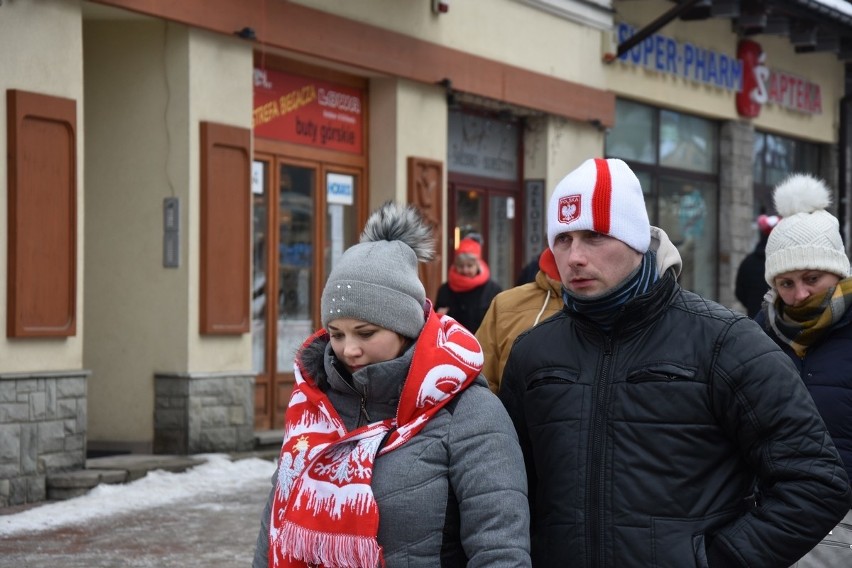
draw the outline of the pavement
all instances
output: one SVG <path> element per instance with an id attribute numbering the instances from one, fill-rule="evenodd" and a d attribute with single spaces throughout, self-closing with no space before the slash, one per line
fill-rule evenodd
<path id="1" fill-rule="evenodd" d="M 9 507 L 0 507 L 0 515 L 11 514 L 48 503 L 68 499 L 82 495 L 101 483 L 115 484 L 132 482 L 143 477 L 150 471 L 158 470 L 179 473 L 205 462 L 204 458 L 188 455 L 119 454 L 86 459 L 85 469 L 49 474 L 47 480 L 47 500 L 39 502 Z M 250 451 L 228 453 L 232 460 L 254 457 L 272 460 L 277 459 L 283 437 L 283 429 L 256 433 L 255 449 Z"/>
<path id="2" fill-rule="evenodd" d="M 0 537 L 0 568 L 43 568 L 55 566 L 66 568 L 135 568 L 246 567 L 251 565 L 262 512 L 271 488 L 270 478 L 235 484 L 225 490 L 191 499 L 174 500 L 165 505 L 113 514 L 51 529 L 19 533 L 9 537 Z M 155 470 L 180 472 L 206 461 L 200 456 L 128 454 L 87 459 L 85 470 L 54 478 L 56 494 L 67 494 L 103 483 L 124 483 L 138 479 Z M 231 461 L 252 457 L 275 461 L 280 448 L 281 433 L 270 433 L 268 443 L 260 443 L 254 451 L 228 454 Z M 10 514 L 60 501 L 53 500 L 0 509 L 0 515 Z"/>

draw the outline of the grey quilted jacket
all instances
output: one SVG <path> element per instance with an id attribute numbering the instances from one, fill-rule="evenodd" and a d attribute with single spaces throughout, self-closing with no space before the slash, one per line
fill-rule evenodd
<path id="1" fill-rule="evenodd" d="M 508 568 L 529 567 L 529 516 L 526 481 L 522 455 L 514 429 L 503 407 L 482 376 L 431 419 L 424 429 L 400 448 L 378 457 L 375 463 L 372 487 L 379 509 L 378 543 L 382 546 L 387 568 L 488 567 Z M 302 360 L 325 392 L 349 429 L 395 415 L 404 378 L 410 365 L 413 348 L 397 359 L 368 366 L 355 373 L 351 384 L 342 377 L 335 367 L 333 353 L 325 341 L 318 341 L 301 353 Z M 262 515 L 253 568 L 266 568 L 268 563 L 268 528 L 271 500 Z"/>

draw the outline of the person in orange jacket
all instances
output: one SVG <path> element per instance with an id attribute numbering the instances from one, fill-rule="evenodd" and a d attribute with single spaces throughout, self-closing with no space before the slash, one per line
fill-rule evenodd
<path id="1" fill-rule="evenodd" d="M 534 281 L 503 291 L 494 298 L 476 333 L 476 337 L 482 346 L 484 358 L 482 373 L 486 378 L 492 391 L 496 393 L 499 388 L 503 370 L 515 338 L 522 332 L 530 328 L 559 311 L 563 306 L 561 281 L 552 252 L 547 247 L 540 256 L 538 263 L 539 268 Z"/>

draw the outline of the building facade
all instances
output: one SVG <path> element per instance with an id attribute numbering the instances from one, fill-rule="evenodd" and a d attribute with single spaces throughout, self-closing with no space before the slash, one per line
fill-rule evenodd
<path id="1" fill-rule="evenodd" d="M 84 467 L 87 454 L 119 452 L 192 453 L 249 449 L 257 431 L 279 429 L 293 381 L 293 352 L 318 325 L 322 284 L 344 249 L 356 242 L 369 211 L 389 199 L 417 204 L 439 235 L 439 258 L 421 271 L 433 299 L 460 237 L 478 232 L 495 279 L 506 288 L 545 245 L 542 213 L 555 183 L 585 159 L 603 154 L 627 159 L 645 185 L 650 216 L 682 247 L 685 285 L 734 307 L 732 271 L 751 245 L 753 217 L 777 177 L 796 166 L 814 170 L 840 190 L 844 69 L 840 53 L 797 54 L 787 36 L 748 36 L 717 15 L 673 22 L 651 34 L 646 26 L 677 3 L 648 0 L 491 0 L 487 2 L 283 0 L 21 0 L 0 4 L 1 85 L 6 93 L 0 183 L 8 226 L 0 252 L 8 274 L 0 296 L 8 331 L 0 343 L 0 506 L 45 499 L 49 474 Z M 776 76 L 808 85 L 807 109 L 767 101 L 756 116 L 739 115 L 736 102 L 747 72 L 738 62 L 738 41 L 757 43 Z M 653 39 L 612 58 L 630 38 L 646 34 Z M 819 89 L 820 112 L 815 112 L 813 86 Z"/>

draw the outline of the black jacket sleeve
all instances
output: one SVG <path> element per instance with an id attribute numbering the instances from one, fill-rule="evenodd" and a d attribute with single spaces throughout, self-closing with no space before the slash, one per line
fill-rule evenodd
<path id="1" fill-rule="evenodd" d="M 710 536 L 707 555 L 711 568 L 713 559 L 724 558 L 737 561 L 725 566 L 789 566 L 819 542 L 850 509 L 850 486 L 841 460 L 811 397 L 790 360 L 753 321 L 742 318 L 732 323 L 717 345 L 710 399 L 713 411 L 722 427 L 738 447 L 742 458 L 756 474 L 760 498 L 755 507 Z"/>

